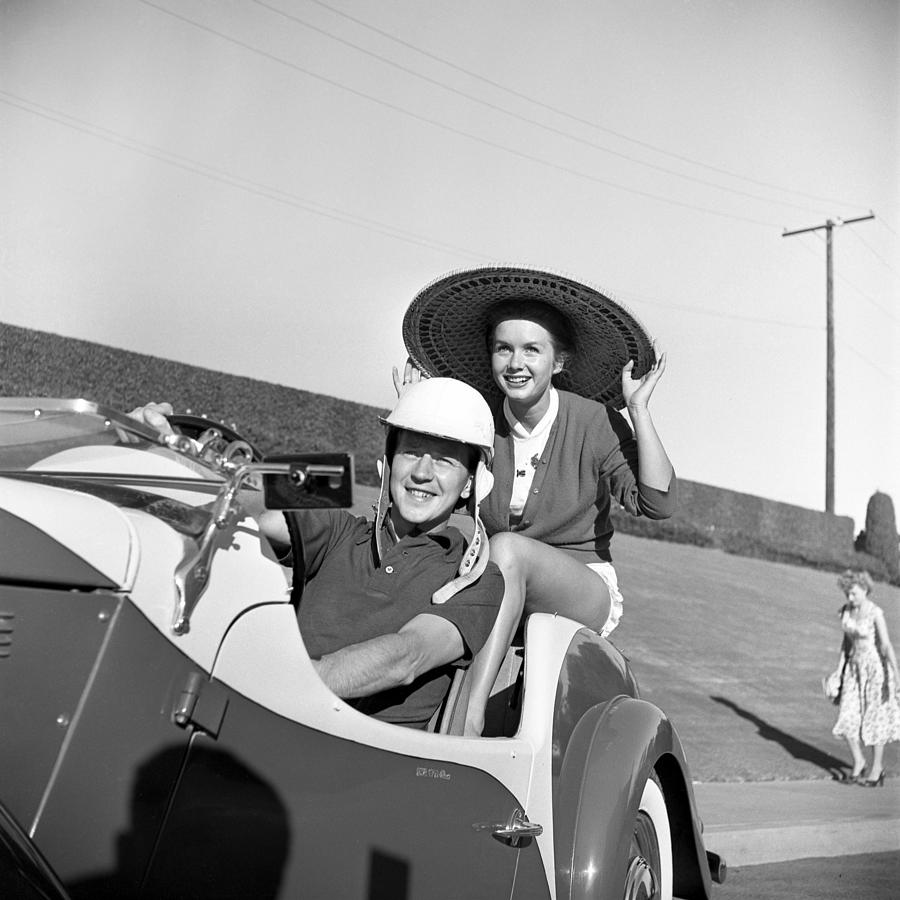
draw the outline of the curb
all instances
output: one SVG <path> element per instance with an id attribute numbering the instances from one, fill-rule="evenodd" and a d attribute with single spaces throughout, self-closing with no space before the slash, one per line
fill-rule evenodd
<path id="1" fill-rule="evenodd" d="M 813 857 L 900 851 L 900 778 L 887 779 L 882 788 L 869 789 L 830 781 L 796 781 L 733 783 L 695 783 L 693 787 L 700 816 L 704 823 L 704 838 L 708 849 L 722 856 L 730 867 L 763 864 Z"/>

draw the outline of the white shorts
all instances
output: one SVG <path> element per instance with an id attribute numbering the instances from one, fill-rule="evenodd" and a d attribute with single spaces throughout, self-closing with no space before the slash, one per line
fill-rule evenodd
<path id="1" fill-rule="evenodd" d="M 610 612 L 600 632 L 602 637 L 607 637 L 617 626 L 623 613 L 623 598 L 618 586 L 616 573 L 612 563 L 603 561 L 586 565 L 603 579 L 608 588 L 610 600 Z"/>

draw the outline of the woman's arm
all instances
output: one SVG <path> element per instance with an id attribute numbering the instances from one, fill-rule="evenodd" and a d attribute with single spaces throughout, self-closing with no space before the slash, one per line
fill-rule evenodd
<path id="1" fill-rule="evenodd" d="M 649 409 L 649 398 L 666 368 L 666 354 L 662 352 L 654 364 L 641 379 L 632 378 L 634 360 L 630 360 L 623 369 L 622 376 L 623 394 L 634 431 L 638 452 L 639 479 L 642 484 L 661 491 L 668 491 L 674 473 L 674 469 L 653 423 Z"/>
<path id="2" fill-rule="evenodd" d="M 895 681 L 900 679 L 900 674 L 894 649 L 890 640 L 886 623 L 884 619 L 883 613 L 880 609 L 875 612 L 874 620 L 878 642 L 879 651 L 883 659 L 887 660 L 893 668 L 895 676 Z"/>

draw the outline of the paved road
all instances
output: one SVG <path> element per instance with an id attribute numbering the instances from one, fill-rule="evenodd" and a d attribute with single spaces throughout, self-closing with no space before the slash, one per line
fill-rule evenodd
<path id="1" fill-rule="evenodd" d="M 723 856 L 730 867 L 774 863 L 801 858 L 831 855 L 835 856 L 876 852 L 900 852 L 900 778 L 888 778 L 882 788 L 870 789 L 824 780 L 694 784 L 694 791 L 699 813 L 704 823 L 707 848 Z"/>
<path id="2" fill-rule="evenodd" d="M 835 857 L 821 857 L 764 865 L 741 867 L 730 870 L 725 885 L 714 887 L 713 900 L 833 900 L 896 900 L 900 892 L 900 852 Z"/>
<path id="3" fill-rule="evenodd" d="M 896 900 L 900 895 L 900 778 L 890 778 L 883 788 L 867 789 L 826 780 L 694 784 L 695 798 L 704 824 L 707 847 L 723 856 L 729 866 L 725 885 L 714 886 L 713 900 L 831 900 Z"/>

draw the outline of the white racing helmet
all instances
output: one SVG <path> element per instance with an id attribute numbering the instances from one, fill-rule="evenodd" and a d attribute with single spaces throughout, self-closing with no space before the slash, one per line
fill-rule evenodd
<path id="1" fill-rule="evenodd" d="M 490 408 L 479 392 L 461 381 L 450 378 L 439 377 L 423 379 L 404 388 L 393 410 L 379 420 L 390 429 L 401 429 L 475 446 L 480 452 L 473 483 L 470 508 L 475 524 L 474 534 L 460 564 L 457 577 L 434 593 L 432 603 L 441 604 L 467 585 L 477 580 L 483 572 L 489 557 L 489 544 L 479 511 L 481 501 L 490 493 L 494 482 L 489 466 L 493 457 L 494 423 Z M 382 525 L 390 506 L 390 431 L 381 463 L 381 489 L 376 510 L 375 534 L 379 558 L 383 555 L 381 540 Z"/>

